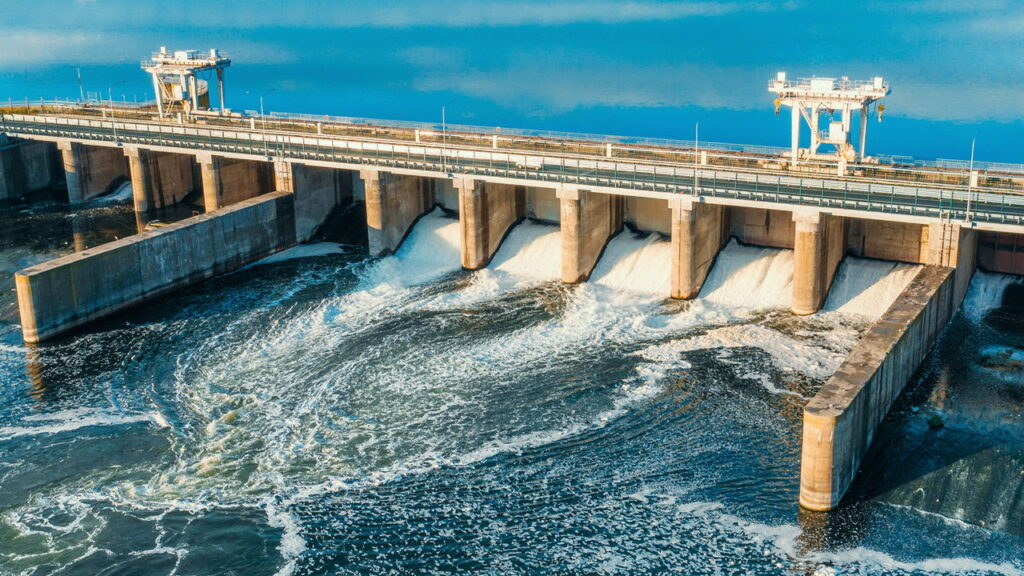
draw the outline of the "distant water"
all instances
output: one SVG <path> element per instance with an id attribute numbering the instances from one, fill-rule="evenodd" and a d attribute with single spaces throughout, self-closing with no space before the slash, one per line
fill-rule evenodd
<path id="1" fill-rule="evenodd" d="M 699 300 L 667 301 L 667 243 L 656 235 L 619 234 L 608 246 L 589 283 L 571 287 L 559 283 L 558 228 L 526 221 L 511 231 L 489 269 L 470 273 L 458 267 L 458 221 L 438 210 L 422 218 L 394 258 L 372 259 L 358 246 L 317 245 L 206 283 L 100 322 L 89 331 L 39 347 L 21 346 L 16 325 L 2 324 L 0 415 L 0 574 L 380 574 L 427 573 L 832 574 L 1024 574 L 1021 505 L 998 490 L 1020 484 L 1021 441 L 1016 373 L 979 367 L 975 351 L 993 344 L 1024 347 L 1024 331 L 999 315 L 1012 315 L 989 276 L 980 275 L 953 334 L 939 347 L 923 384 L 884 426 L 878 468 L 856 487 L 851 505 L 833 515 L 802 514 L 796 505 L 801 408 L 835 369 L 867 325 L 862 310 L 796 318 L 787 312 L 792 252 L 730 245 L 720 255 Z M 868 290 L 892 293 L 891 271 L 860 280 Z M 984 481 L 988 501 L 958 488 L 961 475 Z M 2 252 L 33 251 L 19 235 L 6 240 Z M 926 423 L 940 409 L 947 426 L 935 432 Z M 946 379 L 948 369 L 970 376 Z"/>

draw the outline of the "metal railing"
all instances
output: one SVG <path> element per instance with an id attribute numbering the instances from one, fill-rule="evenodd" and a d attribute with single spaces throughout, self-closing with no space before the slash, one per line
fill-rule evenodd
<path id="1" fill-rule="evenodd" d="M 4 116 L 3 130 L 23 137 L 35 135 L 197 151 L 240 154 L 267 159 L 268 154 L 273 158 L 327 162 L 344 166 L 425 171 L 443 175 L 456 173 L 487 178 L 505 178 L 530 183 L 548 183 L 630 191 L 684 194 L 792 205 L 879 212 L 890 214 L 1024 225 L 1024 196 L 952 186 L 920 186 L 833 178 L 823 175 L 785 174 L 743 169 L 728 170 L 715 166 L 696 166 L 692 163 L 638 161 L 626 158 L 596 158 L 567 154 L 525 154 L 519 151 L 430 143 L 275 132 L 203 125 L 11 114 Z"/>
<path id="2" fill-rule="evenodd" d="M 800 173 L 788 168 L 779 156 L 726 152 L 699 146 L 707 161 L 706 165 L 689 142 L 647 139 L 666 145 L 626 145 L 626 138 L 605 137 L 600 143 L 568 133 L 574 140 L 558 140 L 541 131 L 506 131 L 482 134 L 479 128 L 460 126 L 442 132 L 437 125 L 309 115 L 287 115 L 204 117 L 187 122 L 157 121 L 148 106 L 122 102 L 97 102 L 86 106 L 64 101 L 45 101 L 7 107 L 2 116 L 4 131 L 19 135 L 36 135 L 231 153 L 433 171 L 624 189 L 730 197 L 770 202 L 882 211 L 889 213 L 1021 224 L 1022 182 L 1011 175 L 984 173 L 979 179 L 979 186 L 968 191 L 968 173 L 958 169 L 924 168 L 882 164 L 852 165 L 850 177 L 837 178 L 827 163 L 802 165 Z"/>

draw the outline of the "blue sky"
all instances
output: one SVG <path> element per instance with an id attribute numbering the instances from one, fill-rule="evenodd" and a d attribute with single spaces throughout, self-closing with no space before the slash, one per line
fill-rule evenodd
<path id="1" fill-rule="evenodd" d="M 1024 2 L 1006 0 L 875 2 L 792 1 L 786 2 L 543 1 L 317 1 L 311 2 L 196 0 L 157 3 L 122 0 L 2 0 L 5 17 L 0 25 L 0 94 L 4 97 L 76 96 L 73 65 L 81 66 L 87 91 L 147 97 L 147 79 L 137 68 L 137 61 L 163 44 L 175 48 L 222 48 L 236 60 L 229 74 L 229 104 L 237 109 L 254 109 L 262 93 L 270 109 L 358 116 L 436 121 L 443 105 L 454 122 L 690 139 L 695 121 L 701 123 L 702 139 L 780 145 L 788 141 L 788 123 L 774 116 L 766 81 L 780 69 L 794 76 L 886 76 L 893 85 L 885 123 L 871 126 L 871 150 L 922 157 L 965 157 L 975 137 L 981 159 L 1024 163 Z"/>

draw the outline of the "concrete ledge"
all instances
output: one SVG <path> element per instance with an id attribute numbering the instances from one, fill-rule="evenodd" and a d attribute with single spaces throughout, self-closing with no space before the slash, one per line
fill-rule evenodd
<path id="1" fill-rule="evenodd" d="M 956 297 L 954 268 L 926 267 L 920 271 L 890 308 L 861 340 L 837 371 L 804 409 L 800 491 L 800 505 L 807 509 L 825 511 L 836 507 L 850 485 L 873 438 L 876 429 L 924 358 L 959 304 Z"/>
<path id="2" fill-rule="evenodd" d="M 167 226 L 21 270 L 15 276 L 24 340 L 29 343 L 45 340 L 122 309 L 151 299 L 168 292 L 235 269 L 267 255 L 296 244 L 294 195 L 284 192 L 275 192 Z"/>

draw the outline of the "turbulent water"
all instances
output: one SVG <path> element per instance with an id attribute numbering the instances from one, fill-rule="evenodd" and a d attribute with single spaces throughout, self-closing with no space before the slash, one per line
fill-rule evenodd
<path id="1" fill-rule="evenodd" d="M 884 311 L 909 279 L 909 268 L 848 259 L 837 276 L 826 313 L 801 319 L 786 313 L 792 279 L 792 253 L 731 244 L 721 253 L 698 300 L 667 302 L 670 259 L 665 238 L 624 232 L 612 240 L 586 285 L 559 284 L 559 228 L 529 221 L 512 230 L 487 269 L 468 273 L 459 268 L 459 222 L 439 209 L 421 219 L 395 257 L 371 259 L 361 247 L 320 244 L 300 248 L 104 321 L 84 333 L 31 349 L 21 345 L 16 324 L 2 325 L 0 429 L 0 574 L 138 574 L 511 573 L 866 574 L 979 573 L 1024 574 L 1019 372 L 980 366 L 974 352 L 991 345 L 1021 346 L 1024 334 L 1013 322 L 993 323 L 1007 281 L 982 274 L 951 331 L 974 342 L 966 350 L 948 336 L 930 360 L 931 370 L 880 433 L 880 464 L 856 489 L 855 503 L 832 515 L 799 513 L 796 505 L 801 407 L 837 367 L 870 320 Z M 985 478 L 988 495 L 1015 481 L 1017 496 L 989 503 L 956 486 L 962 478 Z M 9 236 L 2 254 L 49 255 Z M 947 424 L 936 432 L 926 422 L 938 410 Z M 986 417 L 990 403 L 998 402 L 1005 419 Z M 964 437 L 988 440 L 965 452 Z"/>

